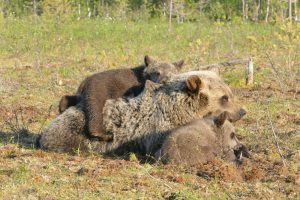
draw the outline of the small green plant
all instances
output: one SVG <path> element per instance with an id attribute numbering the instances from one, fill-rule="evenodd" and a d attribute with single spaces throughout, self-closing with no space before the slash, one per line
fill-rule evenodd
<path id="1" fill-rule="evenodd" d="M 135 153 L 130 153 L 129 158 L 130 161 L 133 162 L 138 162 L 138 158 L 136 157 Z"/>

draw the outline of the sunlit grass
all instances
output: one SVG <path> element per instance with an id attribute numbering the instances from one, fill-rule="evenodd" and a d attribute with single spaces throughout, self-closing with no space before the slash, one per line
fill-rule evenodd
<path id="1" fill-rule="evenodd" d="M 270 119 L 278 136 L 279 144 L 285 156 L 299 151 L 299 139 L 296 138 L 299 128 L 295 121 L 299 118 L 300 101 L 290 93 L 281 93 L 276 75 L 264 53 L 268 51 L 279 69 L 286 69 L 286 48 L 289 44 L 285 40 L 274 37 L 274 32 L 279 32 L 281 25 L 271 25 L 248 23 L 211 23 L 207 21 L 179 24 L 173 23 L 171 32 L 167 22 L 155 20 L 145 21 L 139 20 L 135 22 L 130 21 L 88 20 L 70 20 L 60 21 L 43 18 L 0 19 L 0 132 L 11 132 L 6 121 L 15 120 L 15 114 L 24 114 L 18 123 L 27 125 L 31 132 L 38 133 L 58 115 L 58 103 L 62 95 L 74 93 L 80 83 L 86 76 L 103 70 L 127 66 L 135 66 L 143 63 L 144 56 L 148 54 L 162 60 L 173 61 L 183 58 L 186 62 L 185 70 L 193 69 L 198 65 L 205 65 L 240 58 L 254 57 L 254 85 L 245 86 L 245 64 L 221 70 L 221 75 L 235 92 L 239 102 L 247 108 L 248 112 L 245 118 L 236 123 L 237 134 L 243 142 L 251 147 L 254 155 L 262 157 L 265 162 L 276 165 L 281 162 L 274 140 L 270 123 Z M 32 198 L 51 199 L 136 199 L 146 197 L 154 199 L 222 199 L 247 197 L 252 198 L 269 198 L 274 197 L 283 198 L 296 188 L 293 182 L 278 181 L 266 182 L 225 183 L 218 179 L 208 181 L 194 174 L 187 169 L 159 165 L 139 164 L 135 154 L 131 154 L 129 161 L 105 159 L 99 154 L 84 155 L 78 150 L 71 155 L 40 151 L 33 148 L 20 148 L 17 136 L 5 139 L 0 137 L 0 198 L 9 199 L 28 199 Z M 282 177 L 292 176 L 298 171 L 296 160 L 287 157 L 289 172 Z M 280 45 L 274 50 L 273 44 Z M 291 192 L 289 196 L 297 196 Z M 284 39 L 285 33 L 280 33 Z M 295 48 L 295 54 L 300 50 Z M 296 56 L 294 62 L 299 62 Z M 295 45 L 300 45 L 296 40 Z"/>

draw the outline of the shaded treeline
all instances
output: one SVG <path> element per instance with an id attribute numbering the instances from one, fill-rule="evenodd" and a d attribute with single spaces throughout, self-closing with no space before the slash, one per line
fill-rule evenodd
<path id="1" fill-rule="evenodd" d="M 127 18 L 136 20 L 146 18 L 152 18 L 173 19 L 178 22 L 191 21 L 195 21 L 202 17 L 206 17 L 216 21 L 230 21 L 234 20 L 276 22 L 284 20 L 288 18 L 298 20 L 297 11 L 299 8 L 298 0 L 0 0 L 0 7 L 3 17 L 15 17 L 19 18 L 25 16 L 53 16 L 60 17 L 64 16 L 72 17 L 79 20 L 83 18 L 105 18 L 109 19 L 120 18 Z"/>

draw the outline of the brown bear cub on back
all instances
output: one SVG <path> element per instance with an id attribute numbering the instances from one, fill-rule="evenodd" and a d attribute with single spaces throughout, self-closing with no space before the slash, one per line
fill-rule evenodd
<path id="1" fill-rule="evenodd" d="M 154 82 L 165 82 L 173 74 L 179 72 L 183 65 L 184 61 L 182 60 L 172 63 L 159 62 L 148 56 L 145 56 L 144 60 L 145 64 L 134 68 L 116 69 L 97 73 L 85 79 L 80 85 L 75 96 L 63 96 L 59 104 L 59 108 L 60 114 L 68 108 L 68 107 L 77 105 L 80 102 L 87 119 L 87 126 L 90 137 L 98 140 L 109 141 L 113 139 L 113 134 L 106 134 L 103 130 L 103 119 L 102 112 L 106 99 L 114 99 L 126 96 L 134 97 L 141 93 L 144 88 L 146 80 L 150 80 Z"/>
<path id="2" fill-rule="evenodd" d="M 229 114 L 225 111 L 217 117 L 194 120 L 188 124 L 180 127 L 170 133 L 163 143 L 162 147 L 156 154 L 157 159 L 165 163 L 174 163 L 188 165 L 193 165 L 201 162 L 210 161 L 219 156 L 225 159 L 225 160 L 239 162 L 242 155 L 245 157 L 249 157 L 250 155 L 246 147 L 238 141 L 235 135 L 235 130 L 233 125 L 227 120 Z"/>

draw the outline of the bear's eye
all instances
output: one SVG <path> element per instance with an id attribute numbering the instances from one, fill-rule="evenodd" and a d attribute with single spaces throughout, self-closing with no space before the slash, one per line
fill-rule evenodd
<path id="1" fill-rule="evenodd" d="M 224 97 L 223 95 L 221 99 L 223 100 L 221 101 L 225 103 L 229 101 L 229 97 L 227 95 L 224 95 Z"/>
<path id="2" fill-rule="evenodd" d="M 160 72 L 154 72 L 154 75 L 159 76 L 160 76 Z"/>
<path id="3" fill-rule="evenodd" d="M 155 72 L 157 71 L 153 72 L 152 71 L 151 76 L 155 77 L 159 77 L 160 76 L 160 72 Z"/>
<path id="4" fill-rule="evenodd" d="M 235 133 L 233 131 L 230 135 L 230 138 L 233 139 L 235 138 Z"/>

